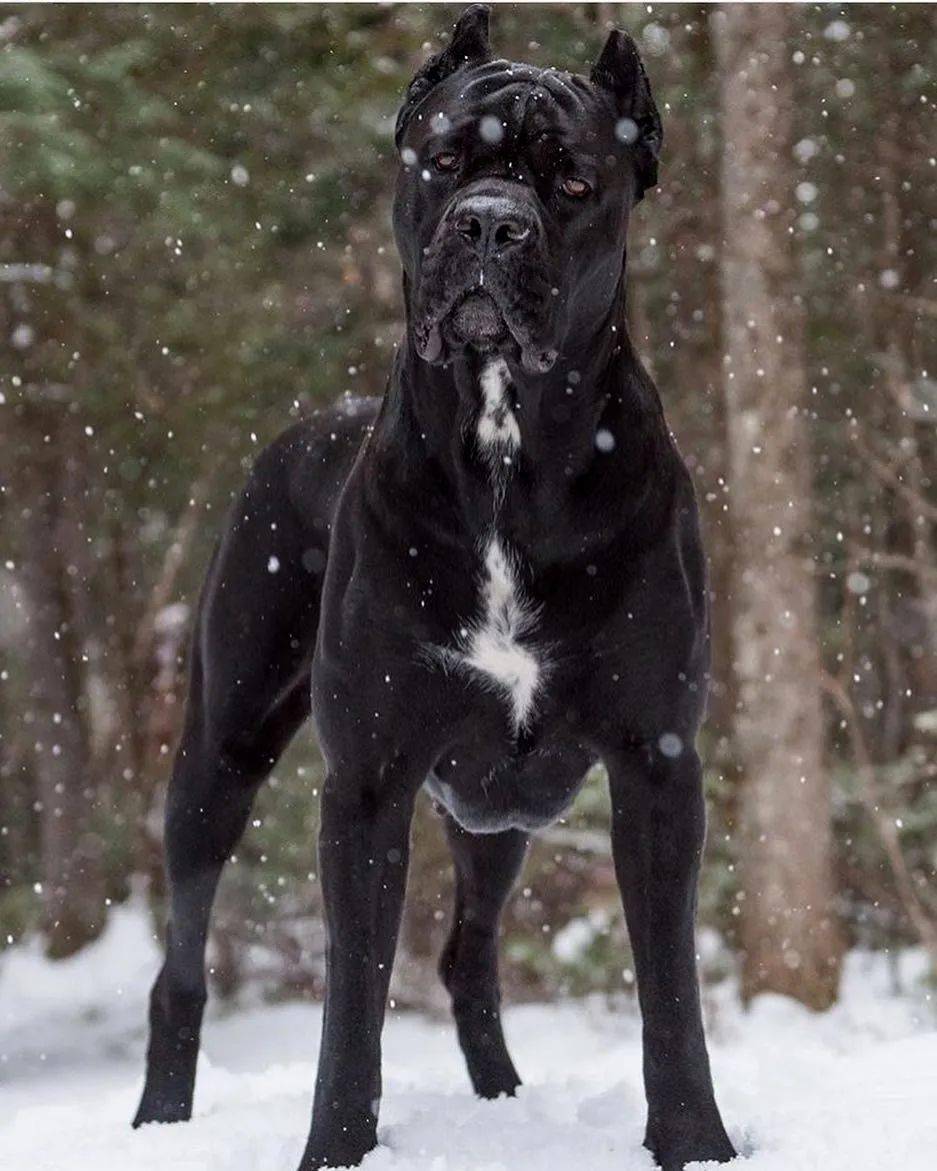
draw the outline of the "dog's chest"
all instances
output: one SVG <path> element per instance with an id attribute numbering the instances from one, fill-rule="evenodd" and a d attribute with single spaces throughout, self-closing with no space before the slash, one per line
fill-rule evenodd
<path id="1" fill-rule="evenodd" d="M 499 529 L 498 518 L 506 487 L 520 452 L 521 434 L 511 403 L 508 367 L 502 359 L 493 359 L 483 369 L 480 376 L 481 401 L 476 423 L 477 444 L 487 465 L 492 495 L 492 521 L 481 547 L 476 615 L 470 624 L 459 629 L 454 648 L 446 652 L 448 663 L 466 669 L 485 686 L 496 689 L 506 700 L 515 734 L 529 725 L 542 684 L 544 662 L 534 643 L 538 613 L 524 593 L 520 561 Z"/>

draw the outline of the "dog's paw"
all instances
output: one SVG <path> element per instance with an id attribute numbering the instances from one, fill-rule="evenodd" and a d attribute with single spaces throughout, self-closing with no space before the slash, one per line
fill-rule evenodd
<path id="1" fill-rule="evenodd" d="M 661 1171 L 683 1171 L 687 1164 L 712 1162 L 727 1163 L 736 1158 L 737 1154 L 717 1114 L 713 1119 L 701 1115 L 691 1116 L 684 1115 L 679 1119 L 669 1123 L 661 1121 L 648 1125 L 644 1145 L 652 1153 Z"/>
<path id="2" fill-rule="evenodd" d="M 320 1136 L 314 1133 L 310 1138 L 297 1171 L 321 1171 L 326 1168 L 346 1168 L 357 1167 L 363 1159 L 377 1144 L 376 1135 L 348 1129 L 338 1131 L 329 1136 Z"/>
<path id="3" fill-rule="evenodd" d="M 192 1109 L 191 1100 L 180 1099 L 178 1096 L 144 1093 L 131 1125 L 135 1129 L 150 1123 L 171 1123 L 189 1121 Z"/>

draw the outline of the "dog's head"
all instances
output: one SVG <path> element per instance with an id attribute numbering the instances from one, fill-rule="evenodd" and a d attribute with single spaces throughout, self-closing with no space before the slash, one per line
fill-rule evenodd
<path id="1" fill-rule="evenodd" d="M 589 78 L 490 58 L 487 6 L 473 5 L 459 19 L 448 47 L 425 63 L 411 82 L 397 120 L 396 135 L 400 164 L 394 209 L 394 229 L 403 264 L 410 324 L 419 356 L 431 363 L 444 362 L 466 347 L 513 356 L 531 373 L 549 370 L 567 338 L 579 337 L 610 311 L 622 273 L 630 209 L 656 181 L 662 129 L 643 64 L 631 37 L 613 30 Z"/>

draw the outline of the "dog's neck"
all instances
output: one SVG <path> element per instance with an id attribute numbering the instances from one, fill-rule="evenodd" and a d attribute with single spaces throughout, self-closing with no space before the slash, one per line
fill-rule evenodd
<path id="1" fill-rule="evenodd" d="M 410 335 L 403 341 L 372 441 L 390 478 L 403 490 L 418 493 L 431 484 L 436 494 L 444 484 L 465 515 L 491 515 L 481 502 L 493 487 L 496 501 L 503 495 L 506 508 L 543 508 L 545 525 L 551 512 L 587 483 L 599 512 L 603 511 L 596 497 L 608 492 L 623 524 L 631 511 L 647 520 L 659 510 L 647 500 L 648 483 L 658 492 L 673 450 L 656 389 L 633 350 L 625 323 L 623 297 L 618 297 L 607 318 L 562 346 L 555 365 L 547 374 L 530 374 L 514 362 L 468 349 L 444 365 L 431 365 L 420 358 Z M 501 427 L 504 447 L 494 444 L 486 453 L 482 431 L 487 392 L 499 362 L 507 416 L 497 413 L 491 425 Z M 492 471 L 493 459 L 510 465 L 501 476 Z"/>
<path id="2" fill-rule="evenodd" d="M 525 458 L 537 462 L 553 454 L 557 445 L 574 456 L 577 470 L 596 455 L 595 434 L 604 412 L 634 422 L 637 416 L 663 421 L 658 395 L 632 347 L 625 320 L 624 297 L 620 294 L 604 319 L 596 322 L 593 328 L 574 332 L 565 342 L 552 369 L 547 374 L 531 374 L 511 358 L 507 361 L 513 406 Z M 394 402 L 394 416 L 401 415 L 418 428 L 426 454 L 446 464 L 455 440 L 464 440 L 466 429 L 472 427 L 482 405 L 484 372 L 502 359 L 495 353 L 480 352 L 470 347 L 454 355 L 445 365 L 430 365 L 419 357 L 409 329 L 400 351 L 391 394 L 400 401 Z M 627 446 L 630 436 L 627 432 L 616 439 Z"/>

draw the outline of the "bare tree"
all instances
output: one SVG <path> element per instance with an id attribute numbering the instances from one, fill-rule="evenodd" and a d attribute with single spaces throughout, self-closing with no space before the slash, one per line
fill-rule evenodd
<path id="1" fill-rule="evenodd" d="M 100 933 L 106 917 L 100 847 L 93 825 L 96 790 L 90 763 L 87 710 L 84 699 L 80 610 L 84 578 L 79 569 L 84 537 L 78 514 L 81 487 L 72 422 L 63 403 L 31 402 L 17 428 L 20 440 L 17 480 L 32 538 L 23 544 L 19 578 L 25 599 L 26 621 L 21 647 L 29 678 L 27 708 L 22 717 L 30 722 L 39 813 L 44 931 L 48 953 L 55 958 L 71 954 Z"/>
<path id="2" fill-rule="evenodd" d="M 784 5 L 730 6 L 717 13 L 724 143 L 722 168 L 724 236 L 721 258 L 725 345 L 724 373 L 730 476 L 730 513 L 735 545 L 733 640 L 739 698 L 733 735 L 741 773 L 738 812 L 742 838 L 742 900 L 740 909 L 744 996 L 768 990 L 790 995 L 817 1009 L 827 1007 L 836 998 L 842 946 L 832 908 L 830 785 L 825 769 L 815 590 L 810 545 L 812 482 L 805 404 L 807 391 L 801 306 L 796 295 L 790 229 L 792 212 L 791 117 L 797 102 L 790 70 L 791 10 Z"/>

